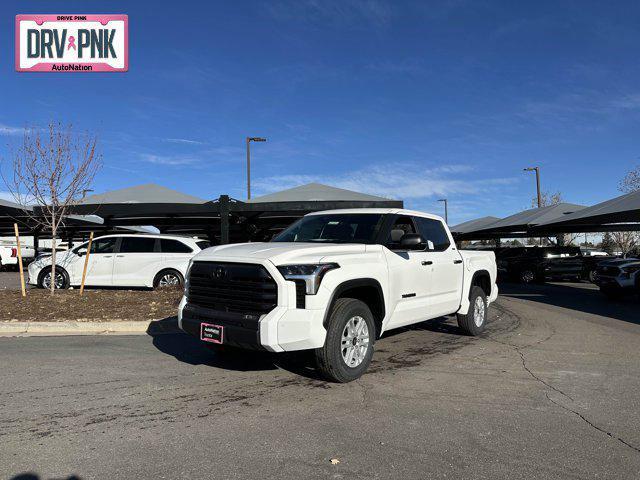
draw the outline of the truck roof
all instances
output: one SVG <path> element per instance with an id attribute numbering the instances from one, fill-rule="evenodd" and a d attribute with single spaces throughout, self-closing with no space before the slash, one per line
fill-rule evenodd
<path id="1" fill-rule="evenodd" d="M 418 211 L 396 208 L 354 208 L 350 209 L 341 209 L 320 211 L 307 214 L 306 216 L 328 214 L 355 214 L 359 213 L 368 214 L 394 214 L 416 216 L 438 220 L 444 222 L 443 218 L 437 215 L 427 213 Z"/>

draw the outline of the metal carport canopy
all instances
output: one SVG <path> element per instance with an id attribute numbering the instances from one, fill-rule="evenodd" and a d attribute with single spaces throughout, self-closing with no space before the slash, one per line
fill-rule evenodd
<path id="1" fill-rule="evenodd" d="M 532 235 L 532 229 L 541 223 L 561 218 L 566 215 L 579 211 L 587 207 L 581 205 L 566 203 L 560 203 L 552 206 L 529 209 L 504 218 L 484 227 L 478 228 L 465 234 L 465 238 L 472 239 L 510 237 L 527 237 Z"/>
<path id="2" fill-rule="evenodd" d="M 154 225 L 163 233 L 206 234 L 211 238 L 218 237 L 221 243 L 266 239 L 308 212 L 343 208 L 358 208 L 377 207 L 402 208 L 404 202 L 318 184 L 309 184 L 255 198 L 246 202 L 233 199 L 226 195 L 221 195 L 218 200 L 208 201 L 154 184 L 147 184 L 90 196 L 72 210 L 76 214 L 97 214 L 104 218 L 107 225 Z"/>
<path id="3" fill-rule="evenodd" d="M 472 234 L 476 231 L 480 229 L 487 228 L 491 225 L 501 219 L 493 216 L 486 216 L 480 218 L 461 223 L 450 228 L 452 235 L 458 239 L 464 240 L 466 234 Z"/>
<path id="4" fill-rule="evenodd" d="M 0 199 L 0 236 L 14 236 L 14 223 L 18 224 L 20 234 L 23 236 L 32 236 L 32 235 L 44 237 L 50 236 L 50 232 L 45 229 L 41 223 L 39 208 L 27 205 L 22 205 L 12 202 Z M 101 231 L 105 229 L 103 219 L 94 215 L 67 215 L 59 230 L 59 234 L 60 238 L 67 238 L 71 237 L 75 238 L 79 235 L 85 234 L 91 231 Z"/>
<path id="5" fill-rule="evenodd" d="M 640 191 L 635 191 L 580 210 L 560 218 L 552 219 L 542 222 L 537 226 L 536 230 L 540 231 L 569 232 L 600 232 L 613 231 L 640 230 Z"/>

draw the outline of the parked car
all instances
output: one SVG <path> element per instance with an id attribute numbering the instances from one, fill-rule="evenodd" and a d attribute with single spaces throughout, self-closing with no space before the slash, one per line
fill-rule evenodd
<path id="1" fill-rule="evenodd" d="M 18 250 L 17 245 L 0 245 L 0 268 L 18 270 Z M 20 245 L 21 254 L 23 261 L 23 265 L 27 264 L 34 258 L 35 252 L 33 247 Z"/>
<path id="2" fill-rule="evenodd" d="M 498 254 L 497 264 L 500 275 L 512 280 L 519 281 L 523 283 L 530 283 L 535 281 L 542 282 L 549 279 L 580 279 L 582 275 L 583 263 L 583 258 L 578 247 L 535 247 L 516 247 L 503 250 Z"/>
<path id="3" fill-rule="evenodd" d="M 183 284 L 189 260 L 197 253 L 209 246 L 209 242 L 188 237 L 146 234 L 131 234 L 129 235 L 108 235 L 94 239 L 91 245 L 85 282 L 87 286 L 148 287 L 156 288 Z M 88 242 L 63 253 L 56 254 L 55 288 L 65 288 L 80 285 L 87 252 Z M 39 257 L 28 267 L 29 283 L 42 288 L 51 288 L 52 255 L 44 255 Z"/>
<path id="4" fill-rule="evenodd" d="M 591 282 L 592 283 L 596 283 L 597 272 L 597 268 L 601 263 L 620 258 L 618 257 L 604 253 L 606 255 L 583 255 L 583 261 L 582 278 Z"/>
<path id="5" fill-rule="evenodd" d="M 633 258 L 624 259 L 620 258 L 614 260 L 604 261 L 597 266 L 595 282 L 599 287 L 601 292 L 609 298 L 618 298 L 628 294 L 640 293 L 640 260 Z"/>
<path id="6" fill-rule="evenodd" d="M 484 330 L 489 306 L 497 297 L 495 254 L 491 252 L 458 250 L 446 225 L 440 217 L 403 209 L 354 209 L 310 213 L 282 232 L 269 243 L 250 243 L 218 246 L 197 254 L 191 262 L 187 276 L 185 294 L 179 306 L 179 325 L 186 332 L 205 342 L 279 352 L 313 349 L 319 372 L 329 379 L 338 382 L 347 382 L 358 378 L 367 370 L 373 354 L 373 344 L 386 331 L 450 314 L 457 314 L 458 325 L 465 334 L 478 335 Z"/>

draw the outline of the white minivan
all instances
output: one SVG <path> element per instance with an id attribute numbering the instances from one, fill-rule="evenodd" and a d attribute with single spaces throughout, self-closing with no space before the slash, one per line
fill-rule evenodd
<path id="1" fill-rule="evenodd" d="M 85 282 L 85 286 L 116 287 L 146 287 L 153 288 L 183 285 L 186 272 L 190 259 L 197 253 L 210 246 L 208 241 L 195 238 L 155 234 L 123 234 L 102 236 L 93 240 L 89 257 Z M 85 243 L 67 252 L 56 254 L 56 264 L 55 287 L 62 289 L 80 285 L 89 243 Z M 39 257 L 28 266 L 29 283 L 42 288 L 51 288 L 51 255 Z"/>

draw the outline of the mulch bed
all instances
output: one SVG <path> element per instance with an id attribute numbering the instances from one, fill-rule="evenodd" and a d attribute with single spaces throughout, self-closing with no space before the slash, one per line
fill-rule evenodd
<path id="1" fill-rule="evenodd" d="M 183 292 L 179 287 L 152 291 L 130 290 L 85 289 L 83 297 L 79 295 L 79 289 L 58 291 L 52 296 L 49 290 L 29 289 L 24 299 L 19 291 L 7 290 L 0 291 L 0 321 L 118 321 L 143 321 L 163 319 L 177 314 L 177 308 Z"/>

